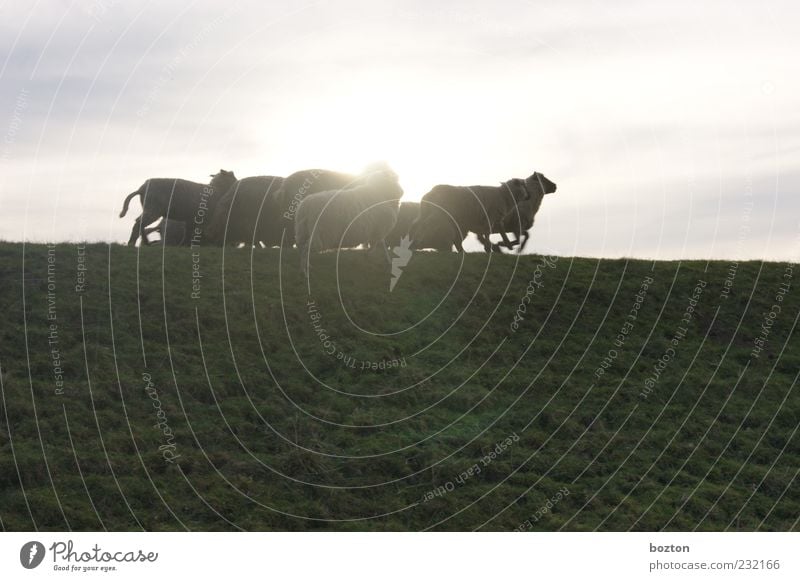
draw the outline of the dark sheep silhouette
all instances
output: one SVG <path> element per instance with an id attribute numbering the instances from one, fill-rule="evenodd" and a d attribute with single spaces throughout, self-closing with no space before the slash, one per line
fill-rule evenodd
<path id="1" fill-rule="evenodd" d="M 198 243 L 204 238 L 203 229 L 206 223 L 210 220 L 218 200 L 237 180 L 232 171 L 220 170 L 207 185 L 176 178 L 152 178 L 145 181 L 139 188 L 126 197 L 119 217 L 125 217 L 132 198 L 138 195 L 141 199 L 143 210 L 133 226 L 128 244 L 134 246 L 140 235 L 144 244 L 148 243 L 146 227 L 162 217 L 187 223 L 191 241 Z"/>
<path id="2" fill-rule="evenodd" d="M 448 249 L 454 244 L 458 252 L 464 252 L 462 242 L 469 231 L 487 235 L 493 231 L 496 224 L 502 221 L 511 209 L 528 198 L 528 193 L 523 186 L 524 180 L 514 179 L 497 186 L 462 186 L 438 185 L 422 197 L 419 216 L 412 226 L 411 236 L 413 240 L 413 248 L 436 248 L 440 250 Z M 485 246 L 487 251 L 492 247 Z"/>
<path id="3" fill-rule="evenodd" d="M 517 245 L 517 252 L 521 253 L 527 244 L 530 234 L 529 230 L 533 227 L 536 213 L 539 211 L 544 195 L 556 192 L 557 185 L 541 174 L 537 172 L 526 180 L 524 186 L 530 194 L 529 199 L 520 203 L 507 214 L 495 233 L 500 233 L 504 242 L 496 244 L 490 244 L 488 235 L 481 234 L 477 236 L 485 248 L 488 242 L 494 251 L 500 251 L 500 245 L 504 246 L 510 250 Z M 506 233 L 512 233 L 516 239 L 509 242 Z"/>
<path id="4" fill-rule="evenodd" d="M 411 236 L 413 240 L 412 248 L 422 248 L 431 247 L 443 250 L 455 245 L 458 252 L 463 252 L 462 242 L 470 230 L 479 235 L 486 234 L 485 251 L 491 250 L 491 245 L 488 241 L 488 235 L 494 231 L 502 230 L 500 225 L 510 211 L 518 204 L 529 199 L 530 194 L 526 188 L 526 180 L 516 178 L 496 186 L 465 186 L 437 185 L 422 198 L 419 217 L 412 226 Z M 504 241 L 510 243 L 503 232 Z M 537 174 L 533 174 L 528 180 L 534 179 Z"/>
<path id="5" fill-rule="evenodd" d="M 207 231 L 210 240 L 220 244 L 224 243 L 235 245 L 242 243 L 249 246 L 261 244 L 272 246 L 280 244 L 282 231 L 282 218 L 277 195 L 283 184 L 285 178 L 274 176 L 254 176 L 238 180 L 222 197 L 218 203 Z"/>

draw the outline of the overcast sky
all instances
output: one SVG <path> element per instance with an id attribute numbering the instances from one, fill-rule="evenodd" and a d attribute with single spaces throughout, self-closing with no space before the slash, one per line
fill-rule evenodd
<path id="1" fill-rule="evenodd" d="M 540 171 L 559 184 L 558 192 L 544 200 L 529 247 L 530 251 L 609 257 L 797 259 L 800 255 L 800 74 L 797 2 L 571 2 L 374 0 L 321 2 L 247 0 L 142 3 L 113 0 L 0 1 L 0 240 L 126 240 L 139 206 L 124 219 L 117 218 L 124 197 L 149 177 L 177 177 L 202 181 L 222 167 L 238 175 L 286 175 L 301 168 L 320 167 L 357 172 L 369 162 L 384 158 L 398 171 L 408 199 L 418 199 L 436 183 L 490 184 Z"/>

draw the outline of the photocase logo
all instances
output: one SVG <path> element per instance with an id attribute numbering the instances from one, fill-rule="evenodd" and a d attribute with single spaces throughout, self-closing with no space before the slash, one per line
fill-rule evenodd
<path id="1" fill-rule="evenodd" d="M 409 236 L 407 235 L 400 240 L 400 246 L 393 247 L 392 250 L 396 257 L 391 260 L 391 279 L 389 285 L 389 291 L 392 292 L 399 279 L 402 274 L 402 270 L 409 262 L 414 252 L 410 248 L 411 241 Z"/>
<path id="2" fill-rule="evenodd" d="M 45 556 L 45 548 L 43 544 L 37 541 L 30 541 L 23 545 L 20 551 L 20 561 L 23 567 L 27 569 L 33 569 L 40 565 Z"/>

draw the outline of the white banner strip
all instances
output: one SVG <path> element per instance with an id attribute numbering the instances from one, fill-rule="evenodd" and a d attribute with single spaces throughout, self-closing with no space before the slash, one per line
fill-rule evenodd
<path id="1" fill-rule="evenodd" d="M 667 579 L 800 579 L 799 559 L 800 535 L 787 533 L 326 533 L 0 533 L 0 579 L 39 579 L 50 578 L 135 580 L 148 579 L 293 579 L 421 581 L 431 579 L 479 580 L 518 579 L 612 579 L 616 580 Z"/>

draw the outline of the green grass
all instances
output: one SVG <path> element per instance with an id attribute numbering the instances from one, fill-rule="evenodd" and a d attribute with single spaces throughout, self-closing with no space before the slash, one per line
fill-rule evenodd
<path id="1" fill-rule="evenodd" d="M 0 244 L 0 369 L 0 523 L 4 530 L 425 530 L 597 530 L 787 530 L 797 527 L 800 403 L 795 386 L 800 360 L 795 328 L 800 307 L 795 287 L 775 302 L 786 264 L 740 262 L 729 296 L 721 294 L 731 265 L 723 262 L 660 262 L 562 258 L 536 275 L 539 282 L 514 332 L 511 323 L 542 258 L 416 253 L 391 294 L 387 268 L 357 251 L 334 253 L 315 257 L 311 293 L 332 349 L 355 361 L 356 369 L 325 353 L 308 308 L 308 294 L 293 252 L 201 249 L 199 298 L 192 298 L 192 250 L 87 245 L 84 292 L 76 292 L 78 247 L 58 244 L 54 253 L 55 325 L 65 387 L 58 394 L 48 333 L 48 248 L 44 245 Z M 685 333 L 647 398 L 640 393 L 676 334 L 698 278 L 706 282 Z M 614 344 L 646 276 L 654 277 L 622 347 Z M 750 354 L 773 303 L 781 305 L 759 358 Z M 404 366 L 362 371 L 360 362 L 404 360 Z M 481 459 L 508 437 L 518 438 L 485 464 Z M 156 396 L 173 440 L 157 425 Z M 602 375 L 596 372 L 611 348 L 617 353 Z M 166 462 L 163 449 L 179 456 Z"/>

